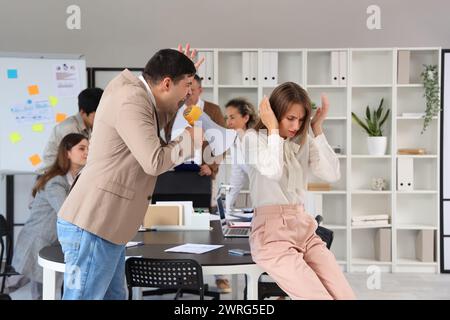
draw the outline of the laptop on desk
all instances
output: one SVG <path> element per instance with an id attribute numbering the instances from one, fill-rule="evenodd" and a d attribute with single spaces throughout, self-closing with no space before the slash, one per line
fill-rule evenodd
<path id="1" fill-rule="evenodd" d="M 217 206 L 220 218 L 222 228 L 223 236 L 226 238 L 248 238 L 250 234 L 251 228 L 247 227 L 229 227 L 226 217 L 225 211 L 223 203 L 223 199 L 219 195 L 216 200 L 217 200 Z"/>

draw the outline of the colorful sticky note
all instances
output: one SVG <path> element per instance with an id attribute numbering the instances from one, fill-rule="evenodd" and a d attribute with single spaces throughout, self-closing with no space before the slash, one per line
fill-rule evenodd
<path id="1" fill-rule="evenodd" d="M 56 116 L 56 122 L 59 123 L 63 121 L 67 118 L 67 115 L 64 113 L 57 113 Z"/>
<path id="2" fill-rule="evenodd" d="M 32 130 L 35 132 L 43 132 L 44 130 L 44 125 L 41 123 L 37 123 L 39 124 L 35 124 L 32 126 Z"/>
<path id="3" fill-rule="evenodd" d="M 17 69 L 8 69 L 7 71 L 7 75 L 8 79 L 16 79 L 18 78 L 18 74 Z"/>
<path id="4" fill-rule="evenodd" d="M 53 105 L 53 107 L 57 105 L 59 101 L 57 97 L 53 96 L 50 96 L 49 98 L 49 102 L 52 107 Z"/>
<path id="5" fill-rule="evenodd" d="M 30 85 L 32 86 L 28 86 L 28 91 L 30 95 L 35 95 L 39 94 L 39 89 L 38 85 Z"/>
<path id="6" fill-rule="evenodd" d="M 36 166 L 42 162 L 42 161 L 39 155 L 37 154 L 35 154 L 31 156 L 30 155 L 29 159 L 32 165 L 35 166 Z"/>
<path id="7" fill-rule="evenodd" d="M 17 132 L 12 132 L 14 133 L 11 133 L 9 137 L 11 142 L 12 143 L 14 144 L 19 142 L 23 139 L 22 138 L 21 134 Z"/>

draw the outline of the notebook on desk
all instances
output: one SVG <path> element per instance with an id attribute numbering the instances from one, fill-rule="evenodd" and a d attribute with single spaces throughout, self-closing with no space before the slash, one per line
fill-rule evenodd
<path id="1" fill-rule="evenodd" d="M 223 236 L 227 238 L 228 237 L 234 237 L 234 238 L 238 237 L 242 238 L 249 237 L 251 229 L 250 227 L 231 227 L 229 226 L 227 221 L 222 197 L 219 195 L 216 200 L 217 200 L 217 206 L 219 213 L 222 228 Z"/>

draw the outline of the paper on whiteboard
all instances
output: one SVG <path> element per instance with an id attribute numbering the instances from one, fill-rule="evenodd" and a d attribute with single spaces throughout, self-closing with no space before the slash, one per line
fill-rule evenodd
<path id="1" fill-rule="evenodd" d="M 27 103 L 17 104 L 13 106 L 10 110 L 17 124 L 26 124 L 45 123 L 54 122 L 54 114 L 52 109 L 49 104 L 48 100 L 36 101 L 31 101 L 31 100 Z"/>
<path id="2" fill-rule="evenodd" d="M 71 63 L 61 63 L 54 66 L 54 69 L 58 96 L 63 97 L 74 97 L 79 95 L 80 89 L 80 84 L 79 73 L 75 64 Z"/>

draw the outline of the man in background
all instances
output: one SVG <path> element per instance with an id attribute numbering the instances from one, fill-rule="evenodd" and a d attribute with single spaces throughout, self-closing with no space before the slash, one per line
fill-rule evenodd
<path id="1" fill-rule="evenodd" d="M 167 124 L 164 130 L 166 141 L 170 141 L 174 139 L 183 131 L 185 127 L 189 125 L 187 121 L 183 116 L 184 111 L 189 107 L 196 105 L 200 107 L 215 123 L 223 127 L 226 127 L 224 117 L 219 106 L 210 102 L 202 100 L 201 97 L 203 90 L 200 77 L 196 74 L 191 88 L 192 92 L 191 96 L 187 99 L 185 103 L 178 111 L 175 118 Z M 214 181 L 217 175 L 219 168 L 219 163 L 206 163 L 202 156 L 200 160 L 194 157 L 194 161 L 199 162 L 200 170 L 199 174 L 202 176 L 210 176 L 212 180 L 212 184 L 213 188 L 212 193 L 212 207 L 215 201 L 216 189 Z M 208 142 L 204 141 L 202 148 L 201 155 L 205 154 L 205 152 L 210 152 L 208 146 Z"/>
<path id="2" fill-rule="evenodd" d="M 43 153 L 43 165 L 37 170 L 41 174 L 55 162 L 58 151 L 58 147 L 62 139 L 69 133 L 78 133 L 83 135 L 90 139 L 94 122 L 96 111 L 103 93 L 103 90 L 99 88 L 89 88 L 80 92 L 78 96 L 78 101 L 79 113 L 69 117 L 62 122 L 56 125 L 53 129 Z"/>

